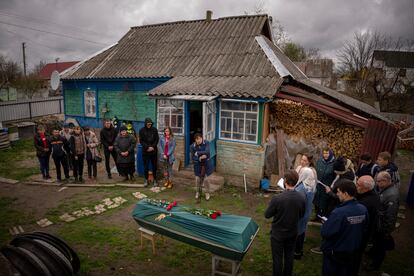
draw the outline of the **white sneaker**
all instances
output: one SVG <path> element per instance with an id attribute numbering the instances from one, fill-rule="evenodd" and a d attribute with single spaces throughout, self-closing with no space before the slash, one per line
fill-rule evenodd
<path id="1" fill-rule="evenodd" d="M 205 193 L 205 199 L 208 201 L 210 198 L 210 194 L 209 193 Z"/>
<path id="2" fill-rule="evenodd" d="M 195 197 L 195 199 L 199 199 L 200 195 L 199 196 L 199 192 L 196 192 Z"/>

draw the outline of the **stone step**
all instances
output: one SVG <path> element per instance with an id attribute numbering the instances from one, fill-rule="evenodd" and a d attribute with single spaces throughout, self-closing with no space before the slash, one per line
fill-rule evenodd
<path id="1" fill-rule="evenodd" d="M 194 187 L 195 190 L 195 180 L 194 173 L 192 169 L 184 169 L 174 173 L 173 179 L 178 183 Z M 213 193 L 217 191 L 222 190 L 224 186 L 224 181 L 225 183 L 224 177 L 216 173 L 214 173 L 209 176 L 210 186 L 210 191 Z"/>

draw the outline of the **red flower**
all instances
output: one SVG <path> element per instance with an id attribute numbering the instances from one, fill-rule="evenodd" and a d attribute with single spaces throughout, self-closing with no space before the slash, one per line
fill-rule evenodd
<path id="1" fill-rule="evenodd" d="M 174 201 L 173 203 L 173 207 L 176 207 L 177 205 L 177 201 Z"/>
<path id="2" fill-rule="evenodd" d="M 214 212 L 219 216 L 221 216 L 221 212 L 219 211 Z"/>
<path id="3" fill-rule="evenodd" d="M 173 208 L 173 204 L 171 202 L 166 209 L 168 211 L 169 211 Z"/>
<path id="4" fill-rule="evenodd" d="M 217 213 L 214 213 L 209 216 L 213 219 L 216 219 L 217 217 Z"/>

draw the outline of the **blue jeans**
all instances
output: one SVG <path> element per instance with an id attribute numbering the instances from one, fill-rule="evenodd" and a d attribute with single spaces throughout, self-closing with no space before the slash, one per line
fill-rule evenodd
<path id="1" fill-rule="evenodd" d="M 38 157 L 39 162 L 40 166 L 40 170 L 43 177 L 45 177 L 49 176 L 49 156 L 45 157 Z"/>

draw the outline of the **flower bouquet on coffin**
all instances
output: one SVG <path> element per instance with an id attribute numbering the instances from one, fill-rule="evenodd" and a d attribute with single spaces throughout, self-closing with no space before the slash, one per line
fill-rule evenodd
<path id="1" fill-rule="evenodd" d="M 221 216 L 221 212 L 218 210 L 214 210 L 198 208 L 184 208 L 183 210 L 187 212 L 191 213 L 195 215 L 203 216 L 207 218 L 216 219 L 220 216 Z"/>

